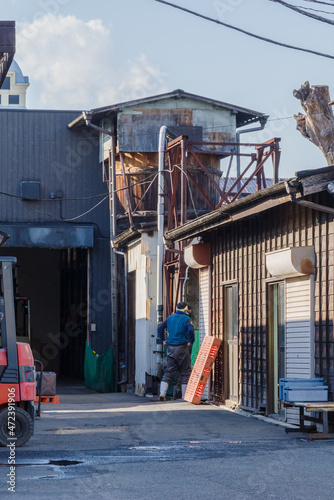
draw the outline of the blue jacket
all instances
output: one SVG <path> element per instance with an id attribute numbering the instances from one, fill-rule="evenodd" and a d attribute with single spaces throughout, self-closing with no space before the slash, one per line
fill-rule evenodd
<path id="1" fill-rule="evenodd" d="M 163 341 L 165 340 L 164 335 L 165 330 L 167 327 L 167 343 L 171 345 L 180 345 L 189 343 L 193 344 L 195 339 L 194 330 L 190 317 L 185 313 L 181 311 L 176 311 L 176 313 L 171 315 L 163 322 L 159 325 L 158 330 L 158 334 L 159 338 Z"/>

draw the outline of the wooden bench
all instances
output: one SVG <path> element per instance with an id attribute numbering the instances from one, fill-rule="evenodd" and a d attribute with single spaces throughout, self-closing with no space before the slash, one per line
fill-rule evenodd
<path id="1" fill-rule="evenodd" d="M 328 412 L 334 412 L 334 402 L 289 402 L 283 401 L 283 407 L 294 407 L 299 409 L 299 427 L 295 429 L 287 428 L 285 432 L 304 432 L 308 434 L 308 439 L 314 440 L 317 439 L 334 439 L 334 433 L 329 433 Z M 304 425 L 306 421 L 322 424 L 323 428 L 323 432 L 310 432 L 310 428 Z M 305 412 L 318 412 L 320 417 L 315 417 L 310 415 L 306 415 Z"/>

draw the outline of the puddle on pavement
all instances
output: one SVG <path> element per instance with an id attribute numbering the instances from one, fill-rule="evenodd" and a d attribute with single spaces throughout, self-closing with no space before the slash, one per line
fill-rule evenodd
<path id="1" fill-rule="evenodd" d="M 64 460 L 50 460 L 49 463 L 50 465 L 63 466 L 68 466 L 81 464 L 84 462 L 80 461 Z"/>

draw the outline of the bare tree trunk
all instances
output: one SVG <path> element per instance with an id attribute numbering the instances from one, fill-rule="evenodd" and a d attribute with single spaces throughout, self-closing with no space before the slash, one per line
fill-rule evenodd
<path id="1" fill-rule="evenodd" d="M 298 90 L 294 90 L 293 95 L 300 100 L 306 115 L 300 113 L 294 116 L 297 122 L 297 129 L 305 137 L 318 146 L 326 158 L 328 165 L 334 165 L 334 117 L 332 111 L 328 86 L 310 86 L 308 81 Z"/>

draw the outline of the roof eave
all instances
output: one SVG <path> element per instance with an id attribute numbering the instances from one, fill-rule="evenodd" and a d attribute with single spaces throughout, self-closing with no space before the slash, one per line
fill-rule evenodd
<path id="1" fill-rule="evenodd" d="M 259 213 L 279 205 L 303 198 L 303 197 L 326 190 L 328 183 L 334 180 L 334 166 L 330 166 L 322 169 L 296 172 L 296 176 L 292 178 L 274 185 L 270 187 L 256 192 L 234 202 L 186 223 L 183 225 L 166 232 L 165 239 L 169 241 L 179 241 L 201 235 L 208 231 L 213 230 L 241 219 L 254 216 Z"/>
<path id="2" fill-rule="evenodd" d="M 273 197 L 270 207 L 266 205 L 266 209 L 270 208 L 276 204 L 281 204 L 289 200 L 289 196 L 286 191 L 285 183 L 281 182 L 268 188 L 258 191 L 240 199 L 202 216 L 188 222 L 183 225 L 166 232 L 165 239 L 169 241 L 179 241 L 185 239 L 194 237 L 214 229 L 243 217 L 252 215 L 253 209 L 258 214 L 258 205 L 261 201 L 262 205 L 268 198 Z"/>
<path id="3" fill-rule="evenodd" d="M 264 113 L 233 105 L 228 103 L 186 92 L 179 89 L 174 91 L 129 101 L 126 101 L 112 105 L 98 108 L 94 108 L 89 112 L 92 116 L 93 121 L 99 117 L 101 118 L 112 112 L 116 113 L 121 111 L 125 108 L 166 99 L 175 98 L 175 99 L 186 98 L 197 100 L 208 103 L 208 104 L 222 108 L 229 109 L 237 115 L 241 116 L 245 115 L 245 117 L 236 122 L 238 127 L 258 121 L 261 117 L 266 115 Z M 78 118 L 69 124 L 69 127 L 72 128 L 84 125 L 85 123 L 81 114 Z"/>

